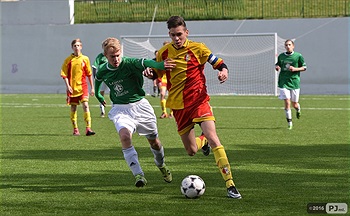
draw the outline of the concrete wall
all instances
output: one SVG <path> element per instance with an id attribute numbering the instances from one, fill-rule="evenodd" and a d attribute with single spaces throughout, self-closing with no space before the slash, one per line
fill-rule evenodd
<path id="1" fill-rule="evenodd" d="M 88 24 L 70 25 L 66 19 L 66 24 L 53 25 L 49 24 L 34 24 L 12 25 L 9 20 L 1 24 L 1 73 L 2 77 L 1 88 L 1 93 L 62 93 L 66 90 L 64 84 L 59 75 L 62 62 L 71 53 L 70 42 L 75 38 L 81 38 L 83 42 L 83 53 L 88 56 L 92 61 L 101 50 L 101 41 L 110 36 L 119 37 L 123 35 L 148 35 L 152 23 L 120 23 L 98 24 Z M 349 94 L 349 18 L 326 18 L 322 19 L 298 19 L 278 20 L 214 21 L 187 21 L 190 34 L 213 34 L 252 33 L 266 33 L 277 32 L 280 37 L 285 39 L 290 38 L 295 39 L 296 50 L 304 54 L 308 67 L 307 72 L 302 74 L 302 94 Z M 153 24 L 152 35 L 167 35 L 167 30 L 165 22 L 157 22 Z M 69 14 L 69 10 L 63 13 Z M 2 21 L 5 18 L 2 13 Z"/>

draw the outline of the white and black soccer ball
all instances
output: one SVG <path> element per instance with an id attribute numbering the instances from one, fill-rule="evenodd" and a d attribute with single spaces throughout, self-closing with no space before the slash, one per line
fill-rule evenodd
<path id="1" fill-rule="evenodd" d="M 196 175 L 188 175 L 190 176 L 186 176 L 182 181 L 181 186 L 181 193 L 187 198 L 193 199 L 198 198 L 204 194 L 205 190 L 205 183 L 202 178 Z"/>

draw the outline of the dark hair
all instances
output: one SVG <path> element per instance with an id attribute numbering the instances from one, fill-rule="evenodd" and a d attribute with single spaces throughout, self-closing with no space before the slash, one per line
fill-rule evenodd
<path id="1" fill-rule="evenodd" d="M 287 39 L 284 44 L 287 44 L 285 43 L 290 42 L 294 45 L 294 41 L 291 39 Z"/>
<path id="2" fill-rule="evenodd" d="M 186 27 L 187 29 L 186 24 L 183 18 L 179 16 L 172 16 L 168 19 L 167 24 L 168 29 L 175 28 L 179 26 L 183 26 L 186 30 Z"/>
<path id="3" fill-rule="evenodd" d="M 71 43 L 71 47 L 73 47 L 74 44 L 78 42 L 82 43 L 80 39 L 81 38 L 76 38 L 78 39 L 74 39 Z"/>

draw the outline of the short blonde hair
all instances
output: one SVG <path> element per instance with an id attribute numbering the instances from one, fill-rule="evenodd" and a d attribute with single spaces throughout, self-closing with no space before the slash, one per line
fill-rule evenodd
<path id="1" fill-rule="evenodd" d="M 102 44 L 105 56 L 107 53 L 108 49 L 113 48 L 113 50 L 117 52 L 117 51 L 121 50 L 121 46 L 119 40 L 116 38 L 112 38 L 110 37 L 106 39 Z"/>

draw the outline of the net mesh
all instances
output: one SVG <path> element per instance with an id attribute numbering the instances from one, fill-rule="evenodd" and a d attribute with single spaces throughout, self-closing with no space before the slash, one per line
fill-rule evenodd
<path id="1" fill-rule="evenodd" d="M 213 70 L 212 66 L 208 63 L 205 68 L 205 72 L 207 83 L 208 93 L 211 95 L 276 95 L 277 91 L 276 87 L 277 81 L 276 73 L 274 69 L 274 65 L 276 61 L 277 54 L 283 50 L 283 39 L 277 37 L 277 34 L 274 33 L 270 34 L 254 34 L 214 35 L 195 35 L 189 36 L 189 40 L 205 43 L 207 47 L 211 50 L 213 54 L 224 59 L 225 64 L 229 67 L 229 79 L 221 85 L 217 78 L 217 70 Z M 123 48 L 123 56 L 142 58 L 155 58 L 155 51 L 161 47 L 164 41 L 169 41 L 169 36 L 122 36 L 121 40 Z M 153 81 L 145 78 L 144 88 L 147 94 L 153 92 Z M 277 44 L 282 44 L 282 47 L 277 47 Z"/>

